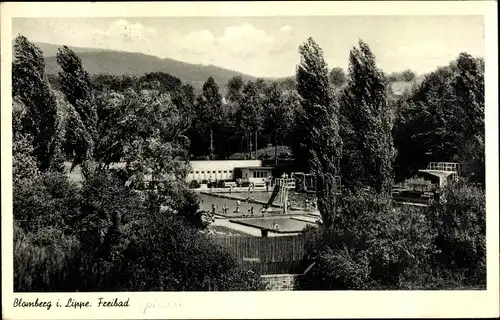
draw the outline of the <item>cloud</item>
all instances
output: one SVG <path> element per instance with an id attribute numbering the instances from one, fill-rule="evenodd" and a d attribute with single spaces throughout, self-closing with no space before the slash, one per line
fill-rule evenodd
<path id="1" fill-rule="evenodd" d="M 119 40 L 130 43 L 133 42 L 145 42 L 155 36 L 156 32 L 154 28 L 148 28 L 143 25 L 139 23 L 132 24 L 127 21 L 123 19 L 119 19 L 112 22 L 108 28 L 108 29 L 104 31 L 100 30 L 96 30 L 95 34 L 96 38 L 100 38 L 102 43 L 102 40 Z"/>
<path id="2" fill-rule="evenodd" d="M 176 38 L 173 42 L 177 45 L 177 50 L 184 53 L 198 55 L 202 55 L 207 53 L 215 43 L 216 41 L 215 37 L 209 30 L 205 30 L 195 31 L 190 33 L 186 36 L 180 34 L 173 36 Z"/>
<path id="3" fill-rule="evenodd" d="M 291 26 L 287 25 L 280 27 L 280 31 L 287 34 L 292 34 L 293 32 L 293 28 Z"/>
<path id="4" fill-rule="evenodd" d="M 277 39 L 272 35 L 261 29 L 256 28 L 253 24 L 241 24 L 243 25 L 230 26 L 225 29 L 222 34 L 217 36 L 208 30 L 202 30 L 194 31 L 186 35 L 179 34 L 173 37 L 171 42 L 179 51 L 185 54 L 202 55 L 209 55 L 215 58 L 223 56 L 234 59 L 239 59 L 266 55 L 273 51 L 276 47 L 282 47 L 281 39 Z"/>

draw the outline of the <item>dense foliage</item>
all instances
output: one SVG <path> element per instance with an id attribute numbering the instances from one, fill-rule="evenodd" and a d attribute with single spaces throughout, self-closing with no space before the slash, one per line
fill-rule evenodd
<path id="1" fill-rule="evenodd" d="M 189 166 L 188 157 L 189 141 L 186 134 L 193 116 L 194 93 L 190 88 L 160 74 L 150 74 L 138 85 L 116 85 L 114 79 L 102 78 L 104 84 L 97 90 L 83 68 L 79 58 L 68 48 L 61 49 L 57 57 L 62 70 L 59 76 L 51 79 L 62 92 L 54 92 L 44 74 L 42 53 L 23 36 L 16 39 L 16 59 L 14 63 L 13 116 L 13 193 L 14 229 L 14 291 L 77 291 L 258 290 L 263 289 L 259 275 L 239 268 L 233 258 L 213 243 L 199 230 L 206 227 L 199 206 L 199 199 L 187 189 L 185 178 Z M 83 175 L 81 183 L 72 182 L 55 164 L 58 156 L 62 160 L 64 146 L 74 167 L 80 164 Z M 127 87 L 122 91 L 114 89 Z M 30 90 L 20 90 L 24 86 Z"/>
<path id="2" fill-rule="evenodd" d="M 279 145 L 291 147 L 296 171 L 315 173 L 318 184 L 318 205 L 322 218 L 321 227 L 307 230 L 307 260 L 314 263 L 301 282 L 303 289 L 421 289 L 485 287 L 485 238 L 484 61 L 463 52 L 449 65 L 423 76 L 420 83 L 412 70 L 386 75 L 378 68 L 372 50 L 362 40 L 349 52 L 349 70 L 328 69 L 320 46 L 311 38 L 298 48 L 301 58 L 295 78 L 273 81 L 260 79 L 246 82 L 235 76 L 225 86 L 208 77 L 199 93 L 176 77 L 160 72 L 137 76 L 88 75 L 75 52 L 64 46 L 58 53 L 59 75 L 46 75 L 42 51 L 20 35 L 14 42 L 13 83 L 13 178 L 15 291 L 173 290 L 260 290 L 262 286 L 258 275 L 238 269 L 233 258 L 224 253 L 199 231 L 206 226 L 197 196 L 189 191 L 186 181 L 190 158 L 223 159 L 237 154 L 245 158 L 258 158 L 257 147 L 273 147 L 277 164 Z M 414 175 L 432 161 L 460 162 L 460 174 L 464 179 L 441 190 L 441 200 L 424 209 L 393 206 L 390 193 L 394 178 L 413 190 L 429 191 L 435 188 Z M 62 173 L 64 160 L 82 168 L 82 183 L 73 183 Z M 401 95 L 395 96 L 389 85 L 395 82 L 413 82 Z M 195 180 L 189 187 L 200 187 Z M 223 187 L 223 180 L 212 184 Z"/>
<path id="3" fill-rule="evenodd" d="M 331 228 L 322 227 L 308 230 L 306 234 L 309 240 L 306 246 L 308 258 L 314 265 L 302 280 L 301 288 L 306 290 L 385 289 L 440 289 L 463 288 L 485 288 L 486 283 L 485 252 L 485 198 L 481 190 L 461 182 L 452 185 L 444 191 L 446 202 L 424 209 L 405 206 L 401 207 L 393 207 L 386 196 L 360 191 L 344 194 L 340 202 L 338 212 Z"/>
<path id="4" fill-rule="evenodd" d="M 395 154 L 391 132 L 392 128 L 393 114 L 388 105 L 387 90 L 387 81 L 381 70 L 377 68 L 374 55 L 366 43 L 360 40 L 359 47 L 351 50 L 349 60 L 349 78 L 347 86 L 343 94 L 341 108 L 345 119 L 343 125 L 342 138 L 346 143 L 346 151 L 343 155 L 342 164 L 342 175 L 344 184 L 350 187 L 370 186 L 375 192 L 390 192 L 393 181 L 392 165 Z"/>

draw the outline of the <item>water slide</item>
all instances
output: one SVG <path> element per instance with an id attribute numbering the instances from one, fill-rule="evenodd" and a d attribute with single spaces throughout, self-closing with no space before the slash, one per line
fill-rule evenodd
<path id="1" fill-rule="evenodd" d="M 265 205 L 264 206 L 265 209 L 268 209 L 272 204 L 275 199 L 279 193 L 280 189 L 280 187 L 279 183 L 276 183 L 275 187 L 271 196 L 267 204 Z"/>

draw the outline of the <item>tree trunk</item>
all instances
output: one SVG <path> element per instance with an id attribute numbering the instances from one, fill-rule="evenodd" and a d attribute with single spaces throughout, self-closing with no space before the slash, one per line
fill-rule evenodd
<path id="1" fill-rule="evenodd" d="M 275 163 L 275 167 L 279 166 L 278 165 L 278 157 L 277 159 L 278 153 L 278 147 L 277 140 L 276 138 L 274 142 Z"/>
<path id="2" fill-rule="evenodd" d="M 213 139 L 213 129 L 210 129 L 210 159 L 213 160 L 214 156 Z"/>
<path id="3" fill-rule="evenodd" d="M 255 131 L 255 159 L 257 159 L 257 131 Z"/>

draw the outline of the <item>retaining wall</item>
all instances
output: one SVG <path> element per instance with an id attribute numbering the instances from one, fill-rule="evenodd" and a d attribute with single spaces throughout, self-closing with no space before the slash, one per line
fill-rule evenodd
<path id="1" fill-rule="evenodd" d="M 298 281 L 301 274 L 275 274 L 271 275 L 261 275 L 262 280 L 266 283 L 266 291 L 292 291 L 298 289 Z"/>

